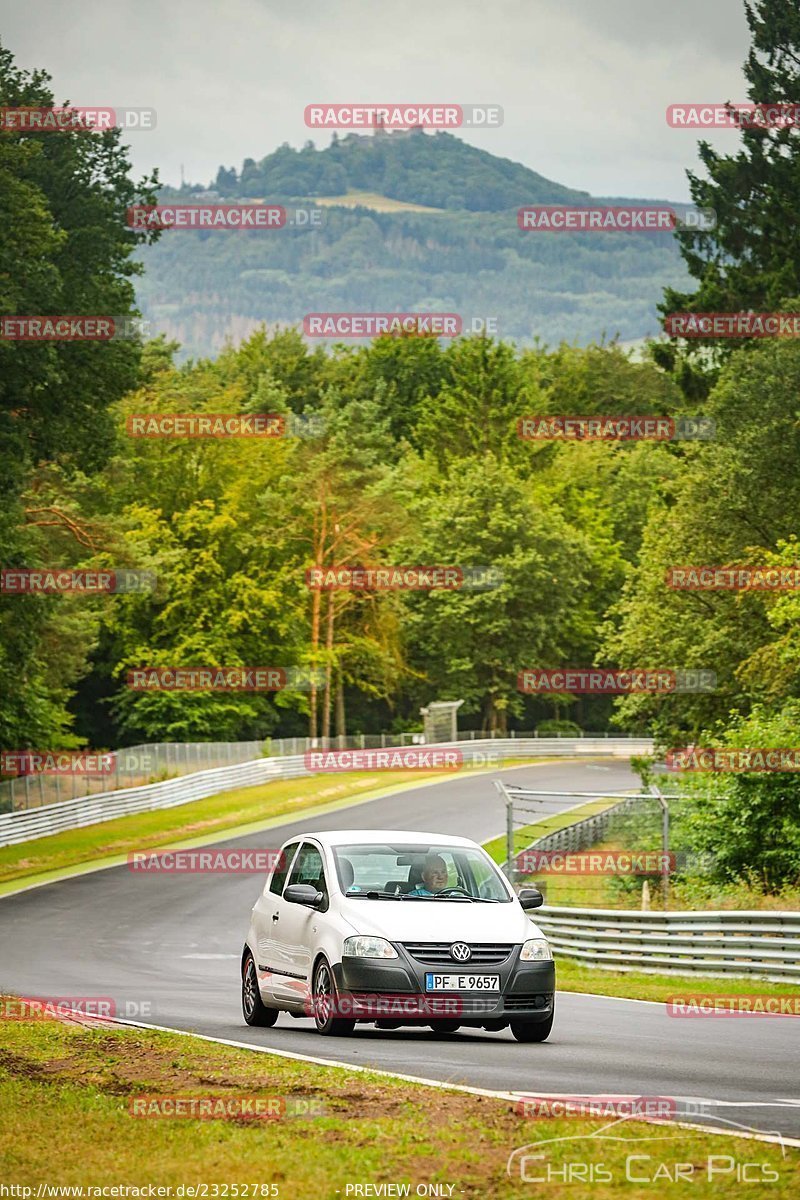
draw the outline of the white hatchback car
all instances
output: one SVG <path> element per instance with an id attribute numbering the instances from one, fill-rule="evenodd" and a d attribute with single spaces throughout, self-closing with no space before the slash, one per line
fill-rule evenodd
<path id="1" fill-rule="evenodd" d="M 525 912 L 542 904 L 541 893 L 530 887 L 517 895 L 485 851 L 470 839 L 446 835 L 380 830 L 344 830 L 290 838 L 253 909 L 241 963 L 243 1014 L 248 1025 L 273 1026 L 280 1011 L 314 1018 L 320 1034 L 349 1035 L 357 1021 L 373 1022 L 382 1028 L 424 1024 L 444 1034 L 463 1026 L 498 1031 L 509 1026 L 518 1042 L 541 1042 L 550 1034 L 554 1012 L 555 971 L 549 944 Z"/>

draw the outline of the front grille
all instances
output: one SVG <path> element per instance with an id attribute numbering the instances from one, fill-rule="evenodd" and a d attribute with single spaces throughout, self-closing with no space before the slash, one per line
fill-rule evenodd
<path id="1" fill-rule="evenodd" d="M 504 1005 L 506 1010 L 528 1010 L 536 1008 L 546 1008 L 552 999 L 552 995 L 536 994 L 519 994 L 517 995 L 506 995 L 504 998 Z"/>
<path id="2" fill-rule="evenodd" d="M 419 943 L 402 943 L 405 950 L 415 959 L 429 965 L 454 966 L 465 972 L 474 966 L 503 963 L 515 949 L 513 944 L 488 943 L 480 944 L 467 943 L 472 951 L 470 959 L 466 962 L 455 960 L 451 957 L 450 948 L 453 942 L 423 942 Z"/>
<path id="3" fill-rule="evenodd" d="M 453 1019 L 457 1020 L 459 1016 L 463 1018 L 476 1017 L 484 1017 L 488 1019 L 501 1008 L 501 1001 L 497 994 L 487 994 L 483 996 L 473 996 L 460 993 L 458 1003 L 458 1013 L 453 1015 Z"/>

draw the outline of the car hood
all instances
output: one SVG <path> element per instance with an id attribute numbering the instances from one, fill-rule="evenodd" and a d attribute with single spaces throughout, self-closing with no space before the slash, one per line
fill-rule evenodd
<path id="1" fill-rule="evenodd" d="M 529 938 L 543 937 L 542 933 L 516 902 L 505 904 L 491 904 L 428 900 L 394 901 L 342 899 L 342 914 L 357 933 L 380 936 L 395 942 L 416 941 L 521 942 Z"/>

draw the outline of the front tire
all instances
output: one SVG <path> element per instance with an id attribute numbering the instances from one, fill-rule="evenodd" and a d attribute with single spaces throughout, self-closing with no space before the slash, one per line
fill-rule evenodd
<path id="1" fill-rule="evenodd" d="M 261 999 L 256 968 L 252 955 L 248 950 L 245 956 L 242 969 L 242 988 L 241 993 L 243 1014 L 245 1022 L 250 1026 L 272 1027 L 278 1018 L 278 1010 L 266 1007 Z"/>
<path id="2" fill-rule="evenodd" d="M 547 1019 L 540 1021 L 512 1020 L 510 1025 L 513 1036 L 519 1042 L 544 1042 L 550 1034 L 552 1029 L 554 1014 L 551 1014 Z"/>
<path id="3" fill-rule="evenodd" d="M 442 1034 L 451 1034 L 456 1032 L 460 1027 L 459 1021 L 444 1019 L 439 1019 L 430 1023 L 430 1027 L 435 1033 Z"/>
<path id="4" fill-rule="evenodd" d="M 355 1027 L 355 1019 L 338 1017 L 335 1014 L 338 1003 L 338 996 L 332 972 L 327 960 L 323 958 L 318 963 L 314 973 L 312 989 L 315 1022 L 318 1033 L 329 1036 L 346 1036 L 352 1033 Z"/>

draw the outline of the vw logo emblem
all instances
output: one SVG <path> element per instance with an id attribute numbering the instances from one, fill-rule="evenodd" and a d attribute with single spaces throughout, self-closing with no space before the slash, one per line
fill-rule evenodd
<path id="1" fill-rule="evenodd" d="M 461 962 L 466 962 L 471 958 L 472 952 L 470 948 L 466 943 L 461 942 L 457 942 L 450 946 L 451 957 L 455 960 Z"/>

